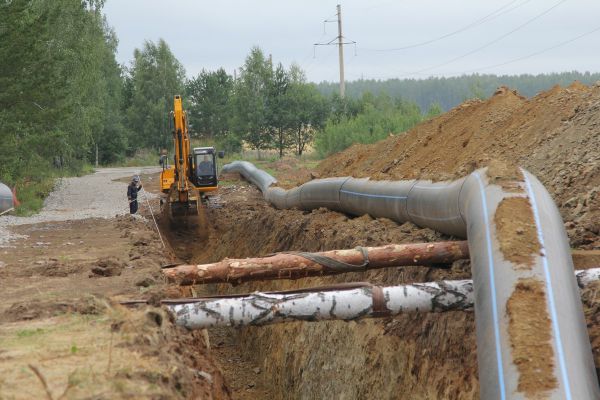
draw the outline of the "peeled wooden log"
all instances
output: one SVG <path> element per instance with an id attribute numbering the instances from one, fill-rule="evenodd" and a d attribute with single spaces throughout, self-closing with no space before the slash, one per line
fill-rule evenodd
<path id="1" fill-rule="evenodd" d="M 368 247 L 345 250 L 336 250 L 317 253 L 289 252 L 275 254 L 267 257 L 238 259 L 225 259 L 216 263 L 200 265 L 181 265 L 163 270 L 164 275 L 172 282 L 176 282 L 183 285 L 215 283 L 229 283 L 238 284 L 243 282 L 255 280 L 296 279 L 312 276 L 337 274 L 347 272 L 398 266 L 444 264 L 449 264 L 456 260 L 469 258 L 469 251 L 466 241 L 445 242 L 412 244 L 400 244 L 377 247 Z"/>
<path id="2" fill-rule="evenodd" d="M 195 299 L 167 300 L 162 302 L 173 312 L 177 324 L 192 329 L 200 329 L 217 326 L 256 326 L 289 321 L 356 320 L 363 318 L 391 316 L 406 312 L 435 312 L 471 310 L 474 304 L 473 285 L 471 280 L 459 280 L 424 283 L 386 287 L 373 286 L 366 283 L 357 283 L 341 284 L 336 287 L 317 288 L 283 292 L 256 293 L 239 295 L 219 296 Z M 600 281 L 600 268 L 576 271 L 577 284 L 582 289 L 594 282 Z"/>

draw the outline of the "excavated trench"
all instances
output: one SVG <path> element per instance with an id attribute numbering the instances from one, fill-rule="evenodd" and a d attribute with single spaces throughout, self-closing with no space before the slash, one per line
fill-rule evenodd
<path id="1" fill-rule="evenodd" d="M 598 241 L 597 211 L 598 155 L 594 151 L 596 141 L 599 87 L 587 88 L 574 84 L 567 89 L 555 88 L 528 100 L 503 87 L 488 101 L 469 102 L 406 133 L 369 146 L 355 146 L 322 162 L 315 175 L 371 177 L 375 179 L 399 179 L 418 178 L 453 179 L 465 176 L 496 158 L 523 166 L 541 179 L 559 208 L 573 249 L 597 251 Z M 277 398 L 435 398 L 470 399 L 479 397 L 474 316 L 471 312 L 449 312 L 440 314 L 407 314 L 392 318 L 354 322 L 289 323 L 259 328 L 245 328 L 227 333 L 243 357 L 261 369 L 271 396 Z M 434 241 L 451 238 L 407 223 L 399 225 L 387 219 L 355 218 L 322 209 L 310 211 L 276 210 L 267 205 L 258 190 L 232 176 L 226 179 L 235 184 L 221 190 L 220 204 L 209 210 L 210 236 L 208 242 L 200 244 L 186 238 L 187 260 L 200 263 L 214 261 L 227 257 L 249 257 L 285 250 L 313 251 L 395 243 Z M 367 281 L 377 284 L 396 284 L 471 277 L 469 262 L 457 262 L 448 269 L 409 267 L 302 280 L 259 282 L 234 287 L 215 285 L 208 288 L 211 292 L 228 293 L 308 287 L 336 282 Z M 544 353 L 543 338 L 527 335 L 527 327 L 538 326 L 547 330 L 548 316 L 543 313 L 524 323 L 520 315 L 531 315 L 530 309 L 549 294 L 532 281 L 520 280 L 513 297 L 507 298 L 505 319 L 512 338 L 511 353 L 520 360 L 531 359 L 534 346 Z M 539 242 L 516 240 L 512 232 L 525 237 L 539 236 L 530 225 L 512 226 L 510 217 L 515 210 L 530 210 L 532 204 L 501 203 L 493 224 L 500 229 L 499 249 L 514 266 L 517 273 L 526 275 L 532 260 L 521 255 L 537 253 Z M 582 292 L 584 311 L 596 365 L 600 365 L 600 307 L 597 299 L 598 283 Z M 535 397 L 534 391 L 551 390 L 567 381 L 538 380 L 539 370 L 529 371 L 526 363 L 516 364 L 520 375 L 533 378 L 520 381 L 518 391 Z M 532 216 L 526 213 L 519 218 L 526 223 Z"/>
<path id="2" fill-rule="evenodd" d="M 234 398 L 246 399 L 273 396 L 277 398 L 425 398 L 470 399 L 479 398 L 474 317 L 472 312 L 448 312 L 439 314 L 420 313 L 354 322 L 332 321 L 314 323 L 296 322 L 264 327 L 214 329 L 209 332 L 213 354 L 220 363 Z M 373 219 L 367 216 L 351 218 L 343 214 L 322 209 L 310 212 L 294 210 L 276 210 L 266 203 L 257 189 L 244 181 L 238 179 L 234 185 L 221 189 L 221 196 L 206 210 L 210 233 L 205 241 L 179 232 L 169 232 L 167 236 L 175 253 L 182 261 L 197 263 L 217 261 L 226 257 L 233 258 L 256 256 L 287 250 L 318 251 L 395 243 L 410 243 L 451 239 L 431 230 L 419 228 L 409 222 L 401 225 L 387 219 Z M 367 281 L 376 284 L 389 285 L 437 280 L 470 278 L 469 261 L 458 262 L 446 269 L 417 267 L 348 273 L 332 277 L 309 278 L 296 281 L 255 282 L 232 287 L 228 285 L 195 286 L 190 294 L 229 293 L 291 289 L 343 282 Z"/>
<path id="3" fill-rule="evenodd" d="M 262 392 L 260 396 L 275 396 L 279 398 L 317 398 L 325 395 L 337 398 L 377 397 L 394 398 L 400 393 L 411 398 L 479 398 L 474 313 L 453 311 L 440 314 L 413 313 L 390 318 L 352 322 L 332 321 L 316 323 L 298 322 L 275 326 L 211 331 L 219 345 L 229 342 L 235 354 L 229 351 L 219 357 L 227 378 L 234 382 L 234 398 L 257 398 L 256 388 Z M 277 210 L 266 204 L 258 190 L 239 180 L 237 184 L 224 189 L 219 200 L 208 209 L 208 241 L 202 242 L 188 238 L 186 244 L 179 243 L 184 261 L 200 264 L 230 258 L 261 256 L 278 251 L 299 250 L 312 252 L 353 247 L 454 239 L 426 229 L 421 229 L 409 223 L 399 224 L 385 218 L 373 219 L 366 215 L 355 219 L 323 208 L 310 211 Z M 288 281 L 255 282 L 234 287 L 227 285 L 209 285 L 196 287 L 192 294 L 234 294 L 258 291 L 295 289 L 345 282 L 367 281 L 382 286 L 446 279 L 470 278 L 470 264 L 463 261 L 442 268 L 408 267 Z M 551 348 L 540 336 L 527 333 L 530 328 L 550 323 L 545 313 L 533 313 L 539 320 L 527 322 L 532 306 L 540 304 L 534 299 L 545 296 L 544 289 L 527 284 L 522 278 L 514 294 L 507 302 L 508 329 L 511 339 L 511 355 L 519 360 L 533 359 L 527 353 L 534 348 Z M 555 389 L 558 383 L 550 380 L 542 388 L 539 384 L 548 373 L 527 369 L 531 362 L 515 362 L 519 369 L 518 391 L 530 395 Z M 525 252 L 515 250 L 519 243 L 499 241 L 504 258 L 512 261 L 511 250 L 518 256 Z M 517 206 L 522 197 L 511 197 L 500 202 L 496 219 L 502 219 L 503 206 Z M 534 223 L 523 217 L 526 226 L 506 227 L 507 231 L 526 232 Z M 248 366 L 256 374 L 261 374 L 258 388 L 252 376 L 248 376 Z M 516 264 L 527 266 L 527 260 L 518 259 Z M 555 367 L 548 357 L 548 372 Z M 501 221 L 496 220 L 499 232 L 503 232 Z"/>

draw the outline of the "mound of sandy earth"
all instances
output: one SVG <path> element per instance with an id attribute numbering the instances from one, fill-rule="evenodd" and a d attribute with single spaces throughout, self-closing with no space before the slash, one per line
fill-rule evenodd
<path id="1" fill-rule="evenodd" d="M 523 98 L 515 91 L 502 87 L 487 101 L 472 100 L 403 134 L 394 136 L 372 145 L 356 145 L 325 160 L 319 166 L 320 176 L 343 176 L 370 177 L 374 179 L 407 179 L 414 178 L 442 180 L 463 176 L 475 169 L 487 165 L 491 159 L 505 160 L 522 166 L 537 176 L 549 190 L 560 209 L 568 231 L 572 246 L 589 249 L 600 249 L 600 145 L 600 86 L 588 87 L 577 82 L 566 88 L 555 87 L 530 99 Z"/>

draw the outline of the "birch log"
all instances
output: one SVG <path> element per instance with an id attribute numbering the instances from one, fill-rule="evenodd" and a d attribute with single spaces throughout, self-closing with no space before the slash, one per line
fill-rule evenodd
<path id="1" fill-rule="evenodd" d="M 238 259 L 226 259 L 216 263 L 200 265 L 182 265 L 162 270 L 170 282 L 176 282 L 183 285 L 217 283 L 232 283 L 236 284 L 253 280 L 296 279 L 310 276 L 340 274 L 339 273 L 397 266 L 447 264 L 460 259 L 467 259 L 469 255 L 467 241 L 452 241 L 448 242 L 390 245 L 379 247 L 369 247 L 346 250 L 336 250 L 317 253 L 301 253 L 295 252 L 274 254 L 270 257 Z M 331 265 L 308 258 L 301 254 L 331 259 L 339 263 Z M 369 259 L 365 266 L 365 258 Z"/>
<path id="2" fill-rule="evenodd" d="M 465 280 L 386 287 L 368 286 L 347 290 L 339 290 L 285 293 L 256 293 L 236 298 L 217 298 L 200 300 L 196 302 L 168 306 L 175 315 L 177 324 L 192 329 L 199 329 L 217 326 L 231 326 L 238 327 L 252 325 L 263 325 L 293 320 L 304 321 L 316 321 L 338 319 L 346 321 L 375 316 L 396 315 L 402 312 L 463 310 L 473 306 L 473 289 L 471 281 Z"/>
<path id="3" fill-rule="evenodd" d="M 218 326 L 257 326 L 289 321 L 357 320 L 362 318 L 391 316 L 406 312 L 435 312 L 472 310 L 474 302 L 473 286 L 471 279 L 470 280 L 445 281 L 385 287 L 366 286 L 344 290 L 322 290 L 269 293 L 256 292 L 252 294 L 198 299 L 182 304 L 165 304 L 175 316 L 176 323 L 191 329 L 200 329 Z M 581 289 L 600 280 L 600 268 L 576 271 L 577 281 Z"/>

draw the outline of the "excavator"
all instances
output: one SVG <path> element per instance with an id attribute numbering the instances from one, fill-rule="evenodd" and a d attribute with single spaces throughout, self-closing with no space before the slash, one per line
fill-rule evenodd
<path id="1" fill-rule="evenodd" d="M 218 190 L 217 168 L 216 155 L 220 158 L 224 158 L 224 152 L 220 151 L 215 155 L 215 147 L 197 147 L 192 149 L 190 139 L 187 115 L 183 108 L 181 95 L 174 95 L 174 107 L 169 118 L 173 136 L 174 150 L 173 164 L 170 165 L 167 155 L 163 154 L 160 159 L 162 170 L 160 177 L 161 190 L 166 196 L 161 200 L 161 204 L 168 213 L 171 224 L 179 226 L 182 224 L 187 226 L 195 221 L 203 222 L 203 206 L 211 195 L 215 195 Z"/>

